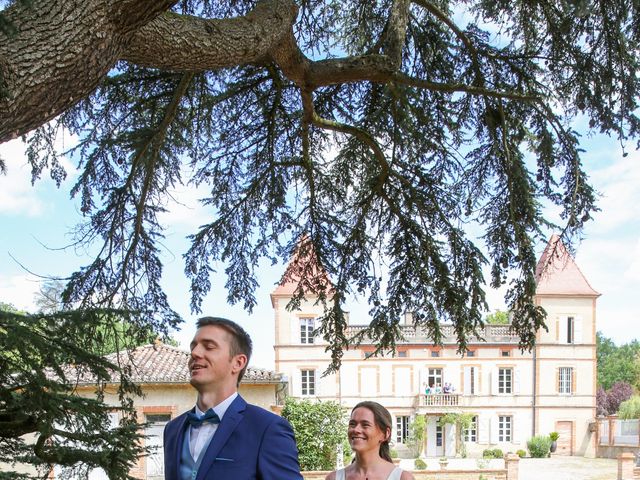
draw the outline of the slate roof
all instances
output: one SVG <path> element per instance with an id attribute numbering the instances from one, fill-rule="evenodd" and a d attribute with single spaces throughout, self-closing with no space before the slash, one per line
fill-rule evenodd
<path id="1" fill-rule="evenodd" d="M 596 297 L 601 295 L 593 289 L 579 268 L 563 243 L 557 235 L 553 235 L 549 241 L 541 257 L 538 262 L 536 270 L 536 278 L 537 284 L 536 295 L 558 295 L 589 296 Z"/>
<path id="2" fill-rule="evenodd" d="M 127 367 L 131 367 L 131 378 L 135 383 L 148 384 L 165 384 L 188 383 L 190 377 L 187 365 L 189 357 L 189 352 L 160 342 L 141 346 L 128 353 L 124 351 L 107 355 L 107 359 L 114 364 L 123 363 Z M 248 366 L 242 381 L 243 384 L 277 384 L 281 382 L 281 375 L 269 370 Z M 91 378 L 86 377 L 79 379 L 79 383 L 92 383 Z M 114 376 L 113 381 L 117 382 L 118 378 Z"/>

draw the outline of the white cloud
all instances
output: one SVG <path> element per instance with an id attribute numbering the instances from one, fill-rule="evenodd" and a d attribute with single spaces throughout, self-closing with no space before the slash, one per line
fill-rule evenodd
<path id="1" fill-rule="evenodd" d="M 17 139 L 0 145 L 0 157 L 5 161 L 7 168 L 7 175 L 0 175 L 0 213 L 22 215 L 26 215 L 32 217 L 40 215 L 44 209 L 44 205 L 38 197 L 38 192 L 30 183 L 31 174 L 30 169 L 26 161 L 25 146 L 21 140 Z"/>
<path id="2" fill-rule="evenodd" d="M 189 233 L 195 233 L 198 227 L 204 224 L 211 222 L 214 218 L 211 212 L 211 207 L 206 207 L 201 204 L 200 199 L 207 196 L 206 188 L 198 188 L 181 185 L 169 192 L 171 199 L 166 207 L 168 212 L 163 213 L 161 219 L 162 223 L 173 230 L 177 230 L 177 228 L 188 230 Z"/>
<path id="3" fill-rule="evenodd" d="M 623 158 L 620 151 L 608 155 L 616 160 L 609 161 L 607 167 L 591 171 L 591 179 L 597 190 L 602 194 L 602 198 L 597 202 L 602 211 L 596 214 L 594 225 L 588 226 L 589 231 L 600 234 L 609 234 L 613 229 L 627 227 L 631 223 L 640 223 L 640 209 L 636 208 L 640 200 L 640 191 L 637 187 L 640 183 L 640 153 L 634 152 Z"/>
<path id="4" fill-rule="evenodd" d="M 633 282 L 639 287 L 640 287 L 640 238 L 638 238 L 635 244 L 635 248 L 629 251 L 627 262 L 628 268 L 624 271 L 623 276 L 625 280 Z M 636 292 L 640 290 L 640 288 L 636 288 Z"/>
<path id="5" fill-rule="evenodd" d="M 25 274 L 21 275 L 8 276 L 0 275 L 0 301 L 14 305 L 17 309 L 28 311 L 34 311 L 35 308 L 34 299 L 35 294 L 39 291 L 40 285 L 40 280 L 30 275 Z"/>
<path id="6" fill-rule="evenodd" d="M 42 198 L 42 194 L 47 188 L 51 188 L 52 184 L 44 179 L 31 186 L 31 168 L 27 161 L 26 152 L 26 144 L 20 138 L 0 144 L 0 156 L 5 162 L 7 169 L 7 175 L 0 175 L 0 214 L 23 215 L 30 217 L 40 216 L 47 212 L 47 204 Z M 60 152 L 77 143 L 77 138 L 67 133 L 62 132 L 57 135 L 55 142 L 55 149 Z M 60 156 L 59 161 L 67 173 L 67 182 L 71 181 L 77 174 L 77 170 L 66 156 Z"/>

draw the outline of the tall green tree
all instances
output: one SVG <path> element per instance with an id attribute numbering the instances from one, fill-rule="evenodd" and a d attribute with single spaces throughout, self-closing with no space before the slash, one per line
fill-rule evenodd
<path id="1" fill-rule="evenodd" d="M 333 470 L 336 466 L 338 447 L 341 446 L 345 454 L 350 450 L 347 441 L 347 418 L 343 407 L 338 402 L 325 402 L 287 398 L 281 415 L 292 424 L 295 435 L 299 453 L 299 461 L 302 470 Z"/>
<path id="2" fill-rule="evenodd" d="M 597 332 L 597 382 L 603 389 L 608 390 L 617 382 L 625 382 L 640 390 L 640 342 L 634 340 L 626 344 L 618 346 L 610 339 L 603 336 L 602 332 Z"/>
<path id="3" fill-rule="evenodd" d="M 496 311 L 486 316 L 485 321 L 487 324 L 498 325 L 505 325 L 509 324 L 509 313 L 505 311 L 497 310 Z"/>
<path id="4" fill-rule="evenodd" d="M 289 277 L 304 277 L 296 294 L 318 293 L 326 307 L 320 329 L 338 367 L 344 346 L 359 339 L 347 339 L 344 299 L 351 292 L 366 296 L 372 308 L 369 335 L 382 351 L 393 347 L 405 311 L 440 342 L 442 321 L 453 322 L 461 352 L 482 323 L 485 306 L 483 267 L 489 266 L 493 288 L 509 282 L 506 301 L 523 347 L 532 345 L 545 312 L 534 304 L 536 252 L 550 225 L 542 212 L 541 202 L 550 202 L 561 212 L 563 239 L 570 240 L 593 215 L 595 195 L 581 164 L 579 138 L 571 125 L 575 117 L 586 118 L 590 129 L 617 136 L 621 141 L 638 138 L 638 11 L 625 0 L 539 1 L 461 0 L 299 0 L 191 0 L 87 1 L 33 0 L 12 2 L 2 13 L 5 27 L 0 34 L 0 142 L 29 132 L 29 160 L 35 178 L 47 171 L 59 182 L 65 177 L 51 140 L 61 126 L 80 136 L 75 152 L 81 172 L 72 190 L 84 218 L 77 231 L 79 244 L 90 243 L 96 257 L 72 275 L 63 299 L 70 305 L 120 307 L 144 313 L 154 332 L 179 322 L 160 286 L 163 227 L 157 217 L 166 208 L 169 189 L 179 183 L 206 186 L 212 219 L 191 236 L 192 245 L 185 255 L 185 272 L 191 281 L 191 307 L 196 313 L 212 288 L 210 271 L 225 269 L 229 302 L 254 307 L 259 258 L 288 260 L 304 234 L 309 240 Z M 467 222 L 477 222 L 483 231 L 480 240 L 464 231 Z M 335 285 L 329 290 L 317 268 L 326 270 Z"/>
<path id="5" fill-rule="evenodd" d="M 132 398 L 140 393 L 139 389 L 129 380 L 128 375 L 118 364 L 110 362 L 94 352 L 99 351 L 102 337 L 96 335 L 92 325 L 99 325 L 106 318 L 126 318 L 131 313 L 111 311 L 77 311 L 30 315 L 0 309 L 0 458 L 4 464 L 0 477 L 4 479 L 23 478 L 47 478 L 53 465 L 58 465 L 73 478 L 81 478 L 93 468 L 102 468 L 112 480 L 132 479 L 129 472 L 145 449 L 140 444 L 141 437 Z M 120 405 L 108 405 L 104 401 L 106 383 L 117 383 Z M 96 396 L 83 397 L 77 394 L 77 385 L 84 382 L 95 385 Z M 122 421 L 113 430 L 107 414 L 114 411 L 119 412 Z M 32 475 L 22 475 L 10 469 L 29 464 L 36 473 Z"/>

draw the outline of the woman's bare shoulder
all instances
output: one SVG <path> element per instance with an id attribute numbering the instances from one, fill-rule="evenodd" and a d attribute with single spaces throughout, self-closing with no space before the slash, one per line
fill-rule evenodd
<path id="1" fill-rule="evenodd" d="M 400 479 L 401 480 L 415 480 L 414 476 L 409 472 L 407 471 L 403 471 L 401 476 Z"/>

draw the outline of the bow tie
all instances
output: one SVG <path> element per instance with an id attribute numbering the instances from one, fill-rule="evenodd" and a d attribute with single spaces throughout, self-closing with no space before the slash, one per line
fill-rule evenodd
<path id="1" fill-rule="evenodd" d="M 216 424 L 220 423 L 220 419 L 213 409 L 209 409 L 203 416 L 199 417 L 197 415 L 195 412 L 188 412 L 187 416 L 187 420 L 193 428 L 198 428 L 203 425 L 201 424 L 208 423 Z"/>

